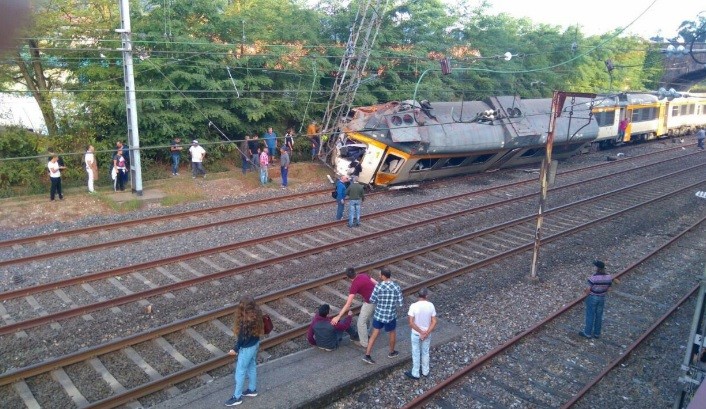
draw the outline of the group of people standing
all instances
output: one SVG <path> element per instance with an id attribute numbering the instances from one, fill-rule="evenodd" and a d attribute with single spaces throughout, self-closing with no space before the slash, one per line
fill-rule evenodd
<path id="1" fill-rule="evenodd" d="M 247 135 L 239 146 L 242 162 L 242 171 L 245 175 L 248 170 L 259 171 L 261 184 L 265 185 L 270 182 L 269 169 L 277 159 L 278 154 L 281 178 L 281 186 L 284 190 L 289 184 L 289 170 L 294 144 L 295 133 L 293 128 L 289 128 L 281 141 L 271 126 L 263 133 L 261 143 L 257 134 Z M 118 141 L 111 158 L 110 175 L 113 182 L 113 191 L 124 191 L 129 180 L 130 160 L 129 148 Z M 47 165 L 51 182 L 50 199 L 53 200 L 58 195 L 60 199 L 64 199 L 61 184 L 61 170 L 65 168 L 63 161 L 58 155 L 50 154 Z M 206 177 L 206 170 L 204 164 L 207 151 L 194 138 L 188 150 L 191 161 L 192 178 Z M 98 178 L 98 167 L 94 147 L 90 144 L 86 149 L 83 160 L 87 176 L 88 193 L 95 193 L 95 182 Z M 183 148 L 181 137 L 176 137 L 171 141 L 170 148 L 171 168 L 172 176 L 178 176 Z M 307 129 L 307 136 L 310 140 L 312 148 L 311 155 L 312 160 L 316 159 L 320 146 L 320 127 L 314 120 Z"/>
<path id="2" fill-rule="evenodd" d="M 113 153 L 111 171 L 115 191 L 124 190 L 125 183 L 128 179 L 129 159 L 129 153 L 124 153 L 122 142 L 118 141 L 116 144 L 116 149 Z M 57 194 L 60 200 L 64 199 L 62 188 L 61 170 L 66 169 L 63 159 L 57 153 L 51 153 L 47 165 L 51 184 L 50 191 L 50 201 L 54 201 Z M 95 194 L 95 182 L 99 176 L 97 160 L 95 154 L 95 149 L 93 145 L 88 145 L 83 156 L 83 162 L 87 177 L 87 189 L 90 194 Z"/>
<path id="3" fill-rule="evenodd" d="M 391 279 L 391 270 L 387 267 L 381 268 L 378 280 L 373 279 L 365 272 L 357 272 L 352 266 L 345 270 L 346 277 L 352 280 L 346 302 L 337 315 L 330 317 L 331 307 L 328 303 L 320 305 L 313 317 L 307 332 L 307 339 L 310 344 L 328 352 L 336 350 L 343 339 L 343 333 L 348 333 L 356 345 L 366 349 L 362 360 L 369 364 L 376 364 L 371 355 L 372 349 L 382 329 L 389 335 L 389 350 L 387 356 L 393 358 L 399 356 L 396 346 L 397 308 L 403 305 L 403 295 L 401 287 Z M 257 364 L 256 359 L 261 339 L 264 335 L 263 313 L 252 297 L 245 297 L 236 305 L 233 333 L 236 339 L 234 347 L 227 353 L 232 356 L 237 356 L 235 365 L 234 378 L 235 383 L 233 395 L 225 402 L 226 407 L 240 405 L 243 401 L 243 397 L 254 397 L 258 396 L 257 385 Z M 412 369 L 403 373 L 407 378 L 418 380 L 422 376 L 428 376 L 430 371 L 430 353 L 431 335 L 437 323 L 435 306 L 427 299 L 429 292 L 425 286 L 417 292 L 418 301 L 411 304 L 407 313 L 410 330 L 412 358 Z M 356 295 L 360 295 L 363 301 L 355 328 L 352 324 L 353 316 L 351 307 Z M 244 389 L 246 376 L 248 380 L 248 388 Z"/>
<path id="4" fill-rule="evenodd" d="M 242 168 L 243 175 L 252 167 L 252 171 L 259 170 L 260 185 L 265 185 L 271 181 L 269 170 L 276 160 L 276 154 L 279 153 L 279 161 L 281 180 L 282 178 L 281 188 L 285 189 L 288 185 L 288 176 L 291 159 L 290 155 L 293 151 L 294 141 L 294 132 L 292 128 L 288 129 L 285 135 L 282 145 L 279 146 L 278 138 L 272 127 L 269 127 L 262 137 L 263 143 L 259 142 L 259 138 L 256 134 L 250 135 L 246 135 L 239 148 L 241 154 Z"/>
<path id="5" fill-rule="evenodd" d="M 355 345 L 365 349 L 362 360 L 369 364 L 376 364 L 371 353 L 382 329 L 388 334 L 389 340 L 387 358 L 395 358 L 400 354 L 396 349 L 397 308 L 403 305 L 403 294 L 400 286 L 391 279 L 391 270 L 387 267 L 381 268 L 378 281 L 363 272 L 356 272 L 353 267 L 348 267 L 345 273 L 347 278 L 352 280 L 347 300 L 336 316 L 329 317 L 330 307 L 327 303 L 320 306 L 308 329 L 307 339 L 310 344 L 326 351 L 332 351 L 339 347 L 344 332 L 348 333 Z M 412 357 L 412 370 L 404 373 L 410 379 L 418 379 L 422 376 L 428 376 L 430 369 L 430 350 L 431 334 L 437 323 L 435 306 L 427 300 L 428 290 L 424 287 L 417 292 L 418 301 L 410 305 L 407 316 L 410 328 Z M 355 329 L 352 325 L 352 318 L 351 306 L 356 295 L 360 295 L 363 301 Z"/>
<path id="6" fill-rule="evenodd" d="M 358 180 L 356 176 L 350 177 L 346 175 L 342 175 L 336 182 L 335 187 L 335 199 L 337 203 L 337 207 L 335 219 L 342 220 L 345 207 L 345 202 L 346 196 L 349 200 L 348 219 L 348 227 L 351 228 L 360 226 L 361 205 L 365 197 L 365 190 L 363 185 Z"/>

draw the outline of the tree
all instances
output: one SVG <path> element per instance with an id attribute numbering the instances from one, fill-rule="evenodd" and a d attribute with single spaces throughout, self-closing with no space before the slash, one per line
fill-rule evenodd
<path id="1" fill-rule="evenodd" d="M 54 104 L 59 99 L 67 76 L 70 72 L 74 53 L 89 43 L 97 40 L 104 35 L 105 31 L 115 23 L 114 12 L 115 7 L 109 0 L 98 0 L 89 5 L 80 0 L 58 0 L 50 2 L 41 2 L 37 4 L 30 22 L 20 33 L 21 41 L 12 57 L 12 65 L 0 75 L 0 83 L 11 86 L 22 85 L 30 92 L 40 107 L 49 135 L 56 135 L 60 132 L 58 116 Z"/>

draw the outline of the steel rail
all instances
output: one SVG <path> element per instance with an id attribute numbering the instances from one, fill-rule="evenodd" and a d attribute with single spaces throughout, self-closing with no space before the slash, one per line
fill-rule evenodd
<path id="1" fill-rule="evenodd" d="M 17 289 L 0 293 L 0 301 L 34 294 L 68 286 L 86 283 L 136 271 L 174 263 L 220 252 L 229 251 L 272 240 L 285 238 L 319 229 L 328 228 L 345 222 L 335 221 L 314 226 L 304 229 L 276 234 L 267 238 L 253 239 L 247 241 L 220 246 L 156 260 L 145 262 L 84 275 L 62 280 Z M 455 201 L 460 198 L 477 195 L 500 189 L 504 189 L 532 182 L 530 181 L 520 181 L 506 184 L 499 187 L 483 189 L 478 191 L 451 196 L 440 200 L 431 200 L 403 208 L 412 210 L 429 204 Z M 571 183 L 550 189 L 553 191 L 570 188 L 587 182 L 604 178 L 604 175 L 590 179 Z M 531 193 L 526 195 L 498 202 L 491 206 L 503 204 L 515 200 L 522 200 L 535 194 Z M 372 218 L 384 216 L 390 213 L 393 209 L 369 214 L 366 218 Z M 660 164 L 674 160 L 681 159 L 681 156 L 657 163 Z M 483 210 L 489 206 L 485 206 L 476 209 Z M 641 168 L 634 168 L 627 171 L 639 170 Z M 6 261 L 5 264 L 13 263 L 13 261 Z M 126 240 L 132 242 L 134 238 Z M 78 250 L 72 249 L 72 253 Z"/>
<path id="2" fill-rule="evenodd" d="M 636 340 L 622 352 L 619 358 L 614 360 L 610 363 L 575 395 L 570 401 L 561 406 L 562 409 L 567 409 L 579 400 L 593 387 L 599 382 L 619 364 L 623 361 L 636 349 L 680 307 L 692 296 L 699 290 L 701 284 L 697 284 L 651 326 Z"/>
<path id="3" fill-rule="evenodd" d="M 233 359 L 227 356 L 212 359 L 206 362 L 164 377 L 164 378 L 150 382 L 116 395 L 92 403 L 86 408 L 111 408 L 134 401 L 149 394 L 154 393 L 179 382 L 184 381 L 229 363 Z M 446 280 L 434 279 L 404 288 L 403 292 L 408 295 L 427 283 L 446 281 L 457 276 L 456 272 L 445 274 Z M 286 332 L 293 338 L 302 335 L 306 332 L 308 325 L 304 325 Z M 638 207 L 663 199 L 674 194 L 674 192 L 621 211 L 616 214 L 621 214 Z M 582 230 L 601 221 L 615 216 L 611 215 L 582 225 L 571 230 Z M 669 241 L 668 245 L 693 228 L 693 226 Z M 566 234 L 562 233 L 550 237 L 554 240 Z M 578 304 L 584 297 L 573 302 L 572 306 Z M 496 354 L 510 346 L 510 344 L 499 349 Z M 536 328 L 523 332 L 527 334 L 533 332 Z M 529 243 L 526 248 L 532 247 L 534 243 Z M 512 250 L 508 253 L 515 253 L 517 250 Z M 704 221 L 702 218 L 696 225 Z M 520 335 L 512 339 L 519 339 Z M 458 270 L 467 270 L 465 267 Z M 566 307 L 559 310 L 565 311 Z M 678 190 L 681 192 L 687 188 Z M 481 364 L 477 363 L 474 367 Z"/>
<path id="4" fill-rule="evenodd" d="M 87 227 L 52 233 L 51 238 L 61 237 L 120 228 L 138 224 L 143 224 L 172 219 L 181 218 L 208 213 L 213 213 L 250 206 L 254 206 L 271 202 L 277 202 L 283 199 L 289 200 L 295 198 L 318 195 L 324 192 L 328 193 L 330 189 L 293 194 L 282 197 L 264 199 L 234 204 L 213 207 L 205 209 L 198 209 L 172 214 L 155 216 L 139 219 Z M 76 248 L 56 251 L 49 253 L 8 260 L 0 260 L 0 267 L 3 266 L 42 259 L 59 255 L 70 254 L 77 251 L 86 251 L 99 248 L 109 247 L 137 240 L 145 240 L 178 234 L 228 223 L 239 222 L 263 215 L 258 215 L 212 223 L 205 225 L 175 229 L 167 232 L 150 234 L 145 236 L 122 239 Z M 0 241 L 0 248 L 9 246 L 34 242 L 47 239 L 49 235 L 37 235 L 22 238 Z M 606 162 L 557 173 L 560 175 L 564 175 L 601 167 L 613 166 L 620 162 Z M 672 151 L 681 148 L 669 148 L 669 149 L 628 158 L 622 161 L 642 159 L 646 157 Z M 320 203 L 296 207 L 295 210 L 324 205 L 330 203 Z M 671 158 L 651 165 L 655 165 L 689 156 L 696 153 L 691 153 L 681 157 Z M 511 182 L 500 188 L 529 182 L 529 181 Z M 379 191 L 371 194 L 385 194 L 389 191 Z M 471 193 L 477 194 L 488 189 Z M 476 177 L 482 174 L 471 174 Z M 467 177 L 467 174 L 459 177 Z"/>
<path id="5" fill-rule="evenodd" d="M 147 333 L 139 334 L 62 357 L 26 367 L 0 375 L 0 386 L 43 373 L 55 368 L 69 365 L 112 352 L 190 327 L 226 316 L 235 312 L 235 306 L 231 306 L 163 326 Z M 360 272 L 376 268 L 412 257 L 446 247 L 522 223 L 534 217 L 530 216 L 501 225 L 447 240 L 399 255 L 356 267 Z M 413 293 L 422 287 L 434 285 L 493 263 L 499 260 L 527 250 L 533 246 L 532 242 L 486 259 L 466 266 L 431 279 L 408 286 L 403 290 L 407 294 Z M 259 303 L 271 302 L 337 281 L 345 280 L 340 273 L 336 273 L 256 298 Z M 675 194 L 672 192 L 620 211 L 545 238 L 544 241 L 548 243 L 596 224 Z M 274 345 L 287 341 L 303 334 L 306 330 L 306 325 L 283 333 L 288 335 L 281 339 L 279 335 L 270 341 Z M 581 203 L 600 199 L 600 197 L 582 200 Z M 679 192 L 691 188 L 691 185 L 676 191 Z"/>
<path id="6" fill-rule="evenodd" d="M 116 246 L 137 241 L 144 241 L 158 238 L 171 236 L 214 227 L 219 227 L 226 224 L 248 221 L 263 217 L 262 213 L 238 218 L 198 225 L 167 230 L 162 232 L 153 233 L 137 237 L 130 237 L 60 250 L 55 250 L 28 256 L 4 260 L 0 260 L 0 267 L 30 262 L 87 251 Z M 459 194 L 447 197 L 442 201 L 451 201 L 470 196 L 478 195 L 492 190 L 495 188 L 486 188 L 478 191 Z M 322 202 L 295 207 L 289 210 L 301 210 L 321 206 L 329 205 L 330 201 Z M 500 188 L 505 188 L 529 183 L 533 180 L 523 180 L 525 181 L 512 182 L 499 187 Z M 654 166 L 668 162 L 681 159 L 682 157 L 677 158 L 672 158 L 649 165 Z M 269 199 L 247 203 L 256 205 L 272 201 Z M 419 204 L 438 202 L 438 200 L 419 203 Z M 120 227 L 120 223 L 115 223 L 115 228 Z M 640 168 L 629 169 L 629 171 L 639 170 Z M 163 220 L 162 216 L 157 216 L 158 220 Z M 376 194 L 383 194 L 388 192 L 377 192 Z M 236 205 L 227 205 L 228 209 Z M 195 211 L 190 211 L 186 216 L 190 215 Z M 100 225 L 96 229 L 103 230 Z M 293 195 L 295 197 L 303 194 Z M 277 213 L 278 211 L 270 213 Z"/>
<path id="7" fill-rule="evenodd" d="M 496 203 L 441 216 L 410 224 L 394 227 L 384 230 L 332 243 L 324 244 L 314 248 L 257 262 L 162 286 L 110 299 L 96 303 L 84 305 L 59 312 L 17 322 L 0 327 L 0 335 L 4 335 L 9 333 L 68 318 L 89 313 L 97 310 L 116 306 L 185 288 L 224 277 L 243 273 L 247 271 L 322 252 L 357 242 L 363 239 L 369 239 L 408 229 L 436 223 L 448 219 L 458 217 L 465 214 L 476 212 L 499 205 Z M 603 194 L 554 208 L 544 212 L 548 215 L 577 205 L 599 200 L 603 198 L 663 179 L 691 171 L 695 168 L 706 166 L 702 164 L 661 176 L 629 186 L 607 192 Z M 490 229 L 497 230 L 532 219 L 537 215 L 530 215 L 507 222 Z M 700 181 L 679 190 L 690 189 L 704 182 Z M 253 240 L 275 240 L 277 235 Z M 303 229 L 304 232 L 316 230 L 314 227 Z M 393 209 L 381 212 L 387 214 L 398 210 Z M 650 202 L 669 196 L 665 195 L 651 200 Z M 323 225 L 333 225 L 340 222 L 330 222 Z M 280 233 L 285 237 L 294 234 L 286 233 Z M 214 252 L 207 249 L 207 254 Z M 468 235 L 470 236 L 479 233 L 475 232 Z M 414 205 L 409 208 L 413 208 L 419 205 Z M 623 213 L 619 211 L 616 215 Z M 465 239 L 455 239 L 461 241 Z"/>
<path id="8" fill-rule="evenodd" d="M 470 364 L 453 373 L 451 376 L 440 382 L 402 407 L 404 409 L 418 408 L 427 403 L 442 391 L 451 386 L 479 367 L 483 365 L 523 339 L 578 305 L 585 299 L 586 295 L 582 295 L 565 305 L 557 311 L 520 333 L 503 344 L 497 347 L 480 357 Z M 695 228 L 706 221 L 706 216 L 687 228 L 635 262 L 631 264 L 622 271 L 613 277 L 618 278 L 635 270 L 638 266 L 659 253 L 690 232 Z M 689 294 L 693 294 L 693 289 Z"/>
<path id="9" fill-rule="evenodd" d="M 0 241 L 0 247 L 5 247 L 48 239 L 50 236 L 54 238 L 58 235 L 65 236 L 83 234 L 98 231 L 102 231 L 140 224 L 150 223 L 178 218 L 182 218 L 201 214 L 218 212 L 235 209 L 242 207 L 251 206 L 280 201 L 283 197 L 276 197 L 226 205 L 210 207 L 205 209 L 195 209 L 173 214 L 158 215 L 137 219 L 79 228 L 62 231 L 44 235 L 37 235 L 33 236 Z M 298 193 L 285 196 L 289 199 L 324 193 L 330 191 L 330 189 Z"/>

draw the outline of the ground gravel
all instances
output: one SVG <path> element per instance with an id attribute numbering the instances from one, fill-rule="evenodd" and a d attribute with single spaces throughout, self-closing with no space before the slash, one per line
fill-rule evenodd
<path id="1" fill-rule="evenodd" d="M 397 371 L 384 378 L 383 382 L 332 405 L 336 408 L 361 407 L 398 407 L 453 372 L 555 310 L 560 304 L 576 297 L 581 290 L 592 259 L 602 258 L 615 270 L 623 268 L 685 224 L 706 212 L 706 205 L 685 194 L 685 199 L 669 208 L 637 212 L 583 234 L 543 246 L 540 261 L 540 282 L 528 283 L 529 258 L 524 254 L 477 271 L 472 281 L 462 276 L 431 290 L 441 318 L 467 329 L 463 338 L 433 350 L 432 376 L 412 385 Z M 342 266 L 380 259 L 395 253 L 435 242 L 513 218 L 514 209 L 499 209 L 490 216 L 463 223 L 451 222 L 420 229 L 413 240 L 406 234 L 392 234 L 368 244 L 354 244 L 344 251 L 326 252 L 293 265 L 280 265 L 254 272 L 246 277 L 227 277 L 188 295 L 188 308 L 172 309 L 167 296 L 152 301 L 155 313 L 146 317 L 138 304 L 122 308 L 119 314 L 108 312 L 91 314 L 90 320 L 79 318 L 59 329 L 45 328 L 33 332 L 31 337 L 12 339 L 6 347 L 27 349 L 28 353 L 3 364 L 3 370 L 33 362 L 37 359 L 108 341 L 116 336 L 123 336 L 231 304 L 245 294 L 273 291 L 327 272 L 341 271 Z M 335 204 L 303 212 L 282 212 L 264 219 L 243 223 L 234 228 L 227 225 L 187 235 L 176 236 L 104 251 L 72 255 L 0 271 L 5 290 L 95 271 L 249 239 L 333 220 Z M 215 179 L 199 183 L 211 183 L 209 200 L 170 207 L 153 207 L 126 214 L 81 214 L 73 219 L 42 224 L 32 210 L 12 222 L 4 215 L 0 240 L 102 223 L 116 222 L 265 197 L 276 197 L 284 194 L 277 188 L 253 189 L 246 196 L 229 194 L 225 183 Z M 537 168 L 523 168 L 449 180 L 433 186 L 401 191 L 366 201 L 363 206 L 363 228 L 372 231 L 385 227 L 365 222 L 365 214 L 426 201 L 433 201 L 463 192 L 493 187 L 512 181 L 537 179 Z M 674 144 L 657 142 L 579 156 L 561 164 L 560 171 L 603 162 L 619 153 L 630 156 L 673 148 Z M 145 381 L 146 375 L 125 365 L 124 356 L 117 356 L 104 361 L 110 370 L 121 368 L 123 386 L 127 387 Z M 186 337 L 171 340 L 186 357 L 195 361 L 204 359 L 203 350 Z M 551 197 L 551 205 L 558 205 L 579 195 L 589 197 L 602 193 L 579 188 Z M 274 357 L 307 347 L 305 342 L 291 342 L 267 352 Z M 172 370 L 167 359 L 158 359 L 160 352 L 140 351 L 151 357 L 150 364 L 164 371 Z M 673 387 L 678 377 L 679 360 L 670 363 L 670 372 L 660 377 Z M 326 189 L 326 181 L 303 181 L 291 190 Z M 174 275 L 188 275 L 193 267 L 187 263 L 168 268 Z M 285 242 L 286 246 L 296 249 L 318 246 L 316 239 L 309 242 Z M 662 336 L 683 347 L 687 334 L 676 333 Z M 497 199 L 490 194 L 486 197 L 473 197 L 468 205 L 491 203 Z M 227 351 L 232 340 L 222 333 L 217 347 Z M 198 218 L 187 223 L 223 220 L 225 214 Z M 225 266 L 226 256 L 207 257 L 213 266 Z M 245 260 L 249 255 L 234 250 L 226 255 L 233 260 Z M 297 316 L 296 310 L 289 305 L 278 305 L 287 316 Z M 315 297 L 340 303 L 324 291 L 314 292 Z M 698 271 L 705 258 L 694 256 L 692 262 L 694 270 Z M 677 252 L 673 266 L 667 259 L 661 268 L 677 268 Z M 604 407 L 649 407 L 630 401 L 630 405 Z M 264 257 L 276 257 L 265 248 L 259 254 Z M 659 390 L 671 387 L 662 383 L 650 386 Z M 160 226 L 147 227 L 139 234 L 147 234 Z M 526 205 L 531 209 L 537 208 L 536 199 Z M 52 339 L 51 348 L 38 340 Z M 630 182 L 634 176 L 626 172 L 624 182 Z M 618 392 L 603 393 L 604 401 Z M 105 391 L 96 390 L 91 396 L 101 396 Z M 683 330 L 689 323 L 671 326 Z M 520 193 L 502 192 L 503 197 Z M 174 295 L 184 297 L 190 290 Z M 409 300 L 400 312 L 406 312 Z M 650 359 L 642 366 L 660 359 Z M 159 285 L 158 278 L 149 278 Z M 425 218 L 421 212 L 414 217 Z M 340 234 L 351 234 L 343 229 Z"/>

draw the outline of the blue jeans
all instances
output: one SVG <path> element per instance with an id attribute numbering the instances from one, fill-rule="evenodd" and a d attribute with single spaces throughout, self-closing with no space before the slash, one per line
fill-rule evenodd
<path id="1" fill-rule="evenodd" d="M 241 155 L 242 165 L 242 173 L 245 174 L 246 174 L 247 171 L 249 166 L 248 165 L 248 157 L 244 155 Z"/>
<path id="2" fill-rule="evenodd" d="M 274 159 L 276 155 L 277 151 L 276 147 L 273 145 L 274 146 L 267 145 L 269 153 L 269 156 Z"/>
<path id="3" fill-rule="evenodd" d="M 360 212 L 361 200 L 349 200 L 349 219 L 348 226 L 358 225 L 360 222 Z"/>
<path id="4" fill-rule="evenodd" d="M 259 168 L 259 156 L 256 152 L 255 154 L 253 154 L 251 159 L 252 163 L 253 169 L 255 169 Z"/>
<path id="5" fill-rule="evenodd" d="M 605 296 L 589 295 L 585 299 L 586 310 L 584 334 L 590 336 L 599 337 L 601 334 L 602 319 L 605 301 Z"/>
<path id="6" fill-rule="evenodd" d="M 233 395 L 236 398 L 241 398 L 242 396 L 244 382 L 246 374 L 249 380 L 248 387 L 249 391 L 255 391 L 257 382 L 256 359 L 259 346 L 259 342 L 253 346 L 246 348 L 239 348 L 234 376 L 235 382 L 235 387 Z"/>
<path id="7" fill-rule="evenodd" d="M 180 162 L 180 155 L 172 155 L 172 173 L 174 174 L 178 173 L 179 164 Z"/>
<path id="8" fill-rule="evenodd" d="M 200 174 L 204 176 L 205 178 L 206 172 L 202 162 L 192 162 L 192 176 L 195 177 L 199 175 Z"/>
<path id="9" fill-rule="evenodd" d="M 412 331 L 411 334 L 412 369 L 412 374 L 415 378 L 420 376 L 420 356 L 421 358 L 421 374 L 428 376 L 430 369 L 430 348 L 431 338 L 429 335 L 423 342 L 420 338 L 420 335 Z"/>
<path id="10" fill-rule="evenodd" d="M 268 173 L 268 168 L 265 166 L 260 166 L 260 182 L 263 186 L 264 185 L 267 183 L 269 178 Z"/>
<path id="11" fill-rule="evenodd" d="M 343 218 L 343 214 L 345 206 L 345 204 L 340 202 L 342 201 L 341 200 L 337 200 L 337 205 L 336 220 L 340 220 Z"/>
<path id="12" fill-rule="evenodd" d="M 286 187 L 288 184 L 288 168 L 280 166 L 282 181 L 282 186 Z"/>

